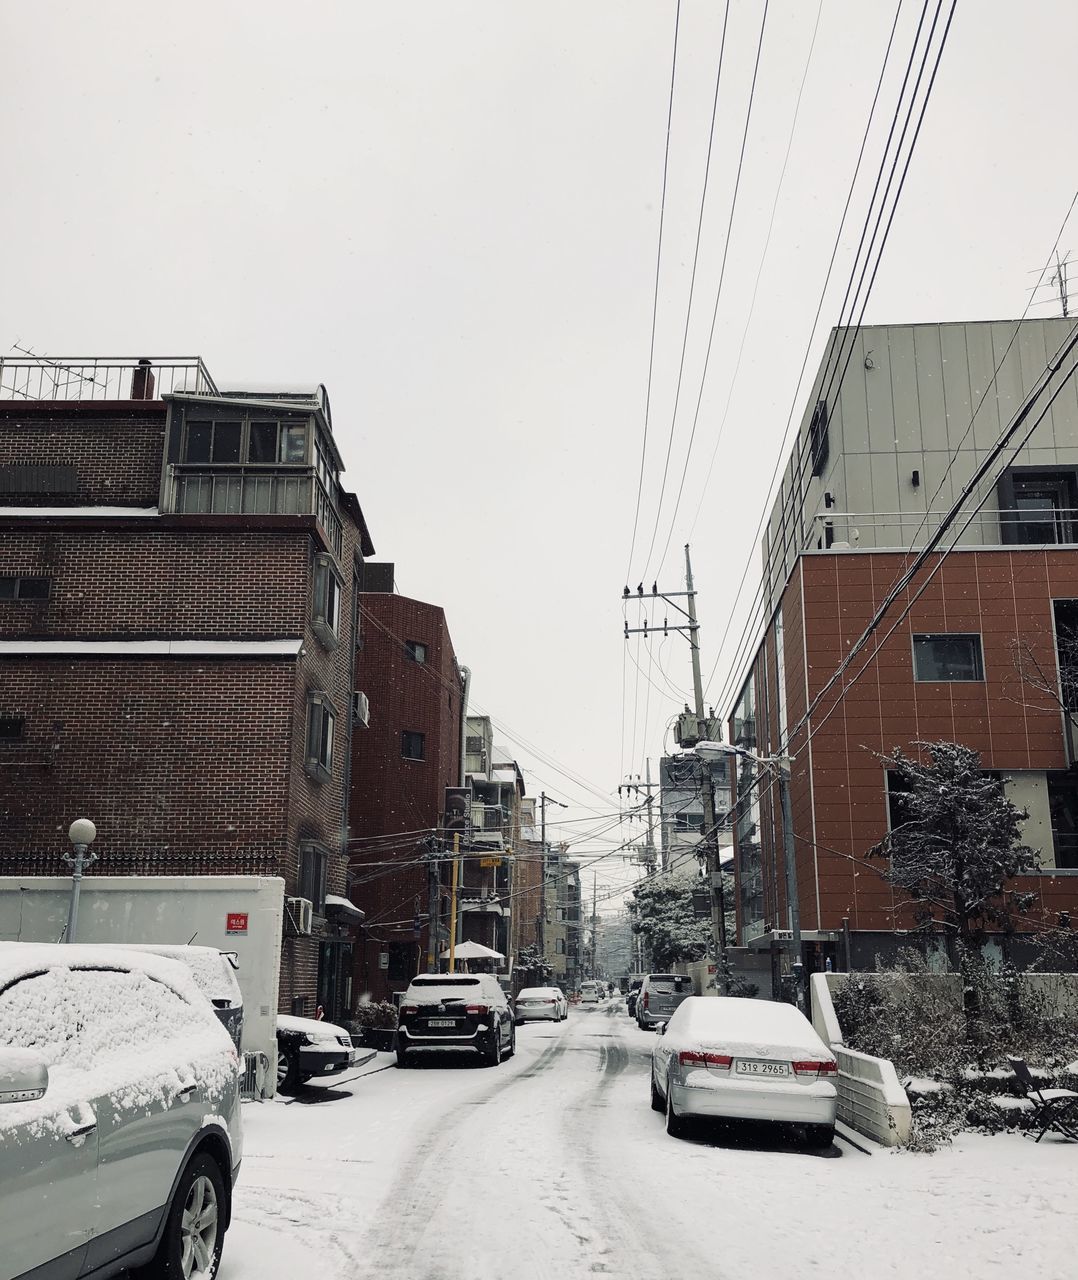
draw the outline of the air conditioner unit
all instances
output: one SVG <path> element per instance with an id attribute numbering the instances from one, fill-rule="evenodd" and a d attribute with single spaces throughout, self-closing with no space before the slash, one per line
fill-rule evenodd
<path id="1" fill-rule="evenodd" d="M 297 897 L 287 897 L 286 902 L 286 921 L 290 933 L 294 936 L 308 936 L 312 933 L 313 915 L 313 903 L 308 899 Z"/>
<path id="2" fill-rule="evenodd" d="M 353 722 L 369 728 L 369 698 L 364 692 L 354 691 L 352 696 L 353 702 L 352 708 L 353 716 Z"/>

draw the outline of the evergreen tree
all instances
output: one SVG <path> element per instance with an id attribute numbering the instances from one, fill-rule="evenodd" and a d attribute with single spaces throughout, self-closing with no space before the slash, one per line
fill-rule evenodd
<path id="1" fill-rule="evenodd" d="M 652 965 L 656 971 L 668 970 L 675 962 L 700 960 L 706 955 L 711 933 L 710 919 L 697 919 L 693 904 L 692 891 L 699 878 L 691 871 L 659 872 L 647 878 L 634 887 L 632 895 L 634 933 L 642 935 L 650 952 Z"/>
<path id="2" fill-rule="evenodd" d="M 882 760 L 896 778 L 895 823 L 888 834 L 868 855 L 890 859 L 888 882 L 910 895 L 921 928 L 942 927 L 958 940 L 965 954 L 979 951 L 989 926 L 1012 932 L 1019 916 L 1035 902 L 1036 895 L 1014 888 L 1013 877 L 1038 868 L 1037 852 L 1021 842 L 1021 824 L 1029 815 L 1008 799 L 999 780 L 982 770 L 979 753 L 962 744 L 942 741 L 918 744 L 930 759 L 929 764 L 910 758 L 897 749 Z"/>

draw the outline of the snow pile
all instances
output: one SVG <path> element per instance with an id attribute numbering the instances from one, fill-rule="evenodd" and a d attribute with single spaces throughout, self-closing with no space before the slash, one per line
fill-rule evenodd
<path id="1" fill-rule="evenodd" d="M 179 961 L 189 969 L 198 987 L 210 1001 L 223 1001 L 230 1006 L 242 1006 L 242 997 L 229 954 L 215 948 L 192 945 L 134 944 L 123 948 L 143 953 L 154 954 Z"/>
<path id="2" fill-rule="evenodd" d="M 237 1085 L 238 1061 L 234 1047 L 188 971 L 180 964 L 157 956 L 101 947 L 55 946 L 0 943 L 0 1054 L 7 1047 L 35 1052 L 49 1066 L 49 1086 L 44 1098 L 33 1102 L 10 1104 L 0 1109 L 0 1133 L 28 1123 L 38 1133 L 44 1126 L 62 1132 L 72 1126 L 67 1111 L 105 1096 L 119 1110 L 166 1109 L 185 1087 L 197 1082 L 206 1101 L 226 1098 Z"/>

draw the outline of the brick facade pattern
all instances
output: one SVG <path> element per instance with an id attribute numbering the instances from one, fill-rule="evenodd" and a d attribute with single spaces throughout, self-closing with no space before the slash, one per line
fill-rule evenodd
<path id="1" fill-rule="evenodd" d="M 370 727 L 357 726 L 353 734 L 350 803 L 350 860 L 353 877 L 352 900 L 368 914 L 364 924 L 365 944 L 356 950 L 355 991 L 379 999 L 403 988 L 399 972 L 406 967 L 410 974 L 426 968 L 431 939 L 425 923 L 418 937 L 411 926 L 418 899 L 420 914 L 433 912 L 445 921 L 448 911 L 449 863 L 442 863 L 440 882 L 435 882 L 425 856 L 428 838 L 438 835 L 446 787 L 459 784 L 461 737 L 461 687 L 459 670 L 442 608 L 393 594 L 364 592 L 360 596 L 362 646 L 356 654 L 355 687 L 369 695 Z M 425 758 L 420 761 L 402 757 L 402 732 L 423 733 Z M 426 661 L 419 664 L 407 655 L 405 640 L 426 645 Z M 393 972 L 379 965 L 382 954 L 393 956 Z"/>

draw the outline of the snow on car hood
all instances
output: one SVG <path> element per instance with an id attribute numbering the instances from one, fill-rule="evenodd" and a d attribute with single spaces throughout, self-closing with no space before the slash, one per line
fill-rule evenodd
<path id="1" fill-rule="evenodd" d="M 0 1106 L 0 1133 L 22 1123 L 64 1130 L 68 1110 L 106 1095 L 116 1108 L 153 1110 L 167 1107 L 193 1078 L 209 1099 L 224 1099 L 235 1089 L 239 1062 L 234 1046 L 185 965 L 157 955 L 101 946 L 0 943 L 0 1045 L 34 1053 L 49 1066 L 49 1086 L 43 1099 Z"/>
<path id="2" fill-rule="evenodd" d="M 351 1043 L 350 1033 L 341 1026 L 322 1020 L 311 1019 L 289 1015 L 277 1015 L 277 1029 L 307 1035 L 310 1039 L 325 1040 L 341 1040 Z"/>

